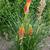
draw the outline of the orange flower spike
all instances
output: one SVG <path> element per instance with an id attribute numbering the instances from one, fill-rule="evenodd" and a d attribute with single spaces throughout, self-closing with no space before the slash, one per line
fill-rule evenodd
<path id="1" fill-rule="evenodd" d="M 29 35 L 32 35 L 33 31 L 32 25 L 29 25 Z"/>
<path id="2" fill-rule="evenodd" d="M 26 0 L 26 4 L 29 9 L 31 2 L 31 0 Z"/>
<path id="3" fill-rule="evenodd" d="M 24 12 L 27 14 L 29 12 L 29 8 L 31 3 L 31 0 L 26 0 L 26 3 L 24 7 Z"/>
<path id="4" fill-rule="evenodd" d="M 24 35 L 25 31 L 24 26 L 20 26 L 22 27 L 19 27 L 19 36 L 21 39 Z"/>
<path id="5" fill-rule="evenodd" d="M 31 3 L 31 0 L 26 0 L 26 2 Z"/>

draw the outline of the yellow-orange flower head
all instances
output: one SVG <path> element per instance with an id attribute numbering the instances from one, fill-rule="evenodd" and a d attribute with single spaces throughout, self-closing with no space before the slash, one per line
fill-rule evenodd
<path id="1" fill-rule="evenodd" d="M 31 0 L 26 0 L 26 3 L 24 7 L 24 12 L 26 15 L 29 11 L 29 9 L 31 2 Z"/>
<path id="2" fill-rule="evenodd" d="M 19 32 L 19 36 L 21 39 L 24 35 L 25 31 L 24 26 L 20 26 L 22 27 L 19 27 L 19 31 L 18 34 Z"/>

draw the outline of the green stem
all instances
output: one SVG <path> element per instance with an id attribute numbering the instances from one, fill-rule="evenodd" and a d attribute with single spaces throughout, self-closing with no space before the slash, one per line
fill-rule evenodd
<path id="1" fill-rule="evenodd" d="M 23 50 L 23 39 L 21 39 L 20 46 L 20 50 Z"/>

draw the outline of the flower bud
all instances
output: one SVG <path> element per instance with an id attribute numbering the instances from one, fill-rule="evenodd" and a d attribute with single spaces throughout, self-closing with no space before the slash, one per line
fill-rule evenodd
<path id="1" fill-rule="evenodd" d="M 19 36 L 19 38 L 23 38 L 25 31 L 24 26 L 20 26 L 22 27 L 19 27 L 19 32 L 18 30 Z"/>
<path id="2" fill-rule="evenodd" d="M 32 25 L 29 25 L 29 35 L 32 35 L 33 31 Z"/>

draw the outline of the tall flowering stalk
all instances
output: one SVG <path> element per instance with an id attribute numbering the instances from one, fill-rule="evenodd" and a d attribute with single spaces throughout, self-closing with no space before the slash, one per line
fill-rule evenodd
<path id="1" fill-rule="evenodd" d="M 24 23 L 20 26 L 19 27 L 18 33 L 19 33 L 20 45 L 20 50 L 23 50 L 23 40 L 25 34 L 26 36 L 29 32 L 29 35 L 32 35 L 33 29 L 32 30 L 32 26 L 33 25 L 29 24 L 29 21 L 27 15 L 29 11 L 30 3 L 31 5 L 31 0 L 26 0 L 26 3 L 24 7 L 24 12 L 25 16 L 23 22 Z M 29 26 L 28 30 L 27 31 L 28 24 Z M 24 24 L 25 24 L 26 25 L 24 25 Z M 25 29 L 24 27 L 25 26 Z"/>
<path id="2" fill-rule="evenodd" d="M 19 32 L 18 36 L 19 34 L 19 38 L 20 44 L 19 42 L 20 46 L 20 50 L 23 50 L 23 41 L 25 30 L 24 26 L 22 24 L 19 28 L 18 34 Z"/>

